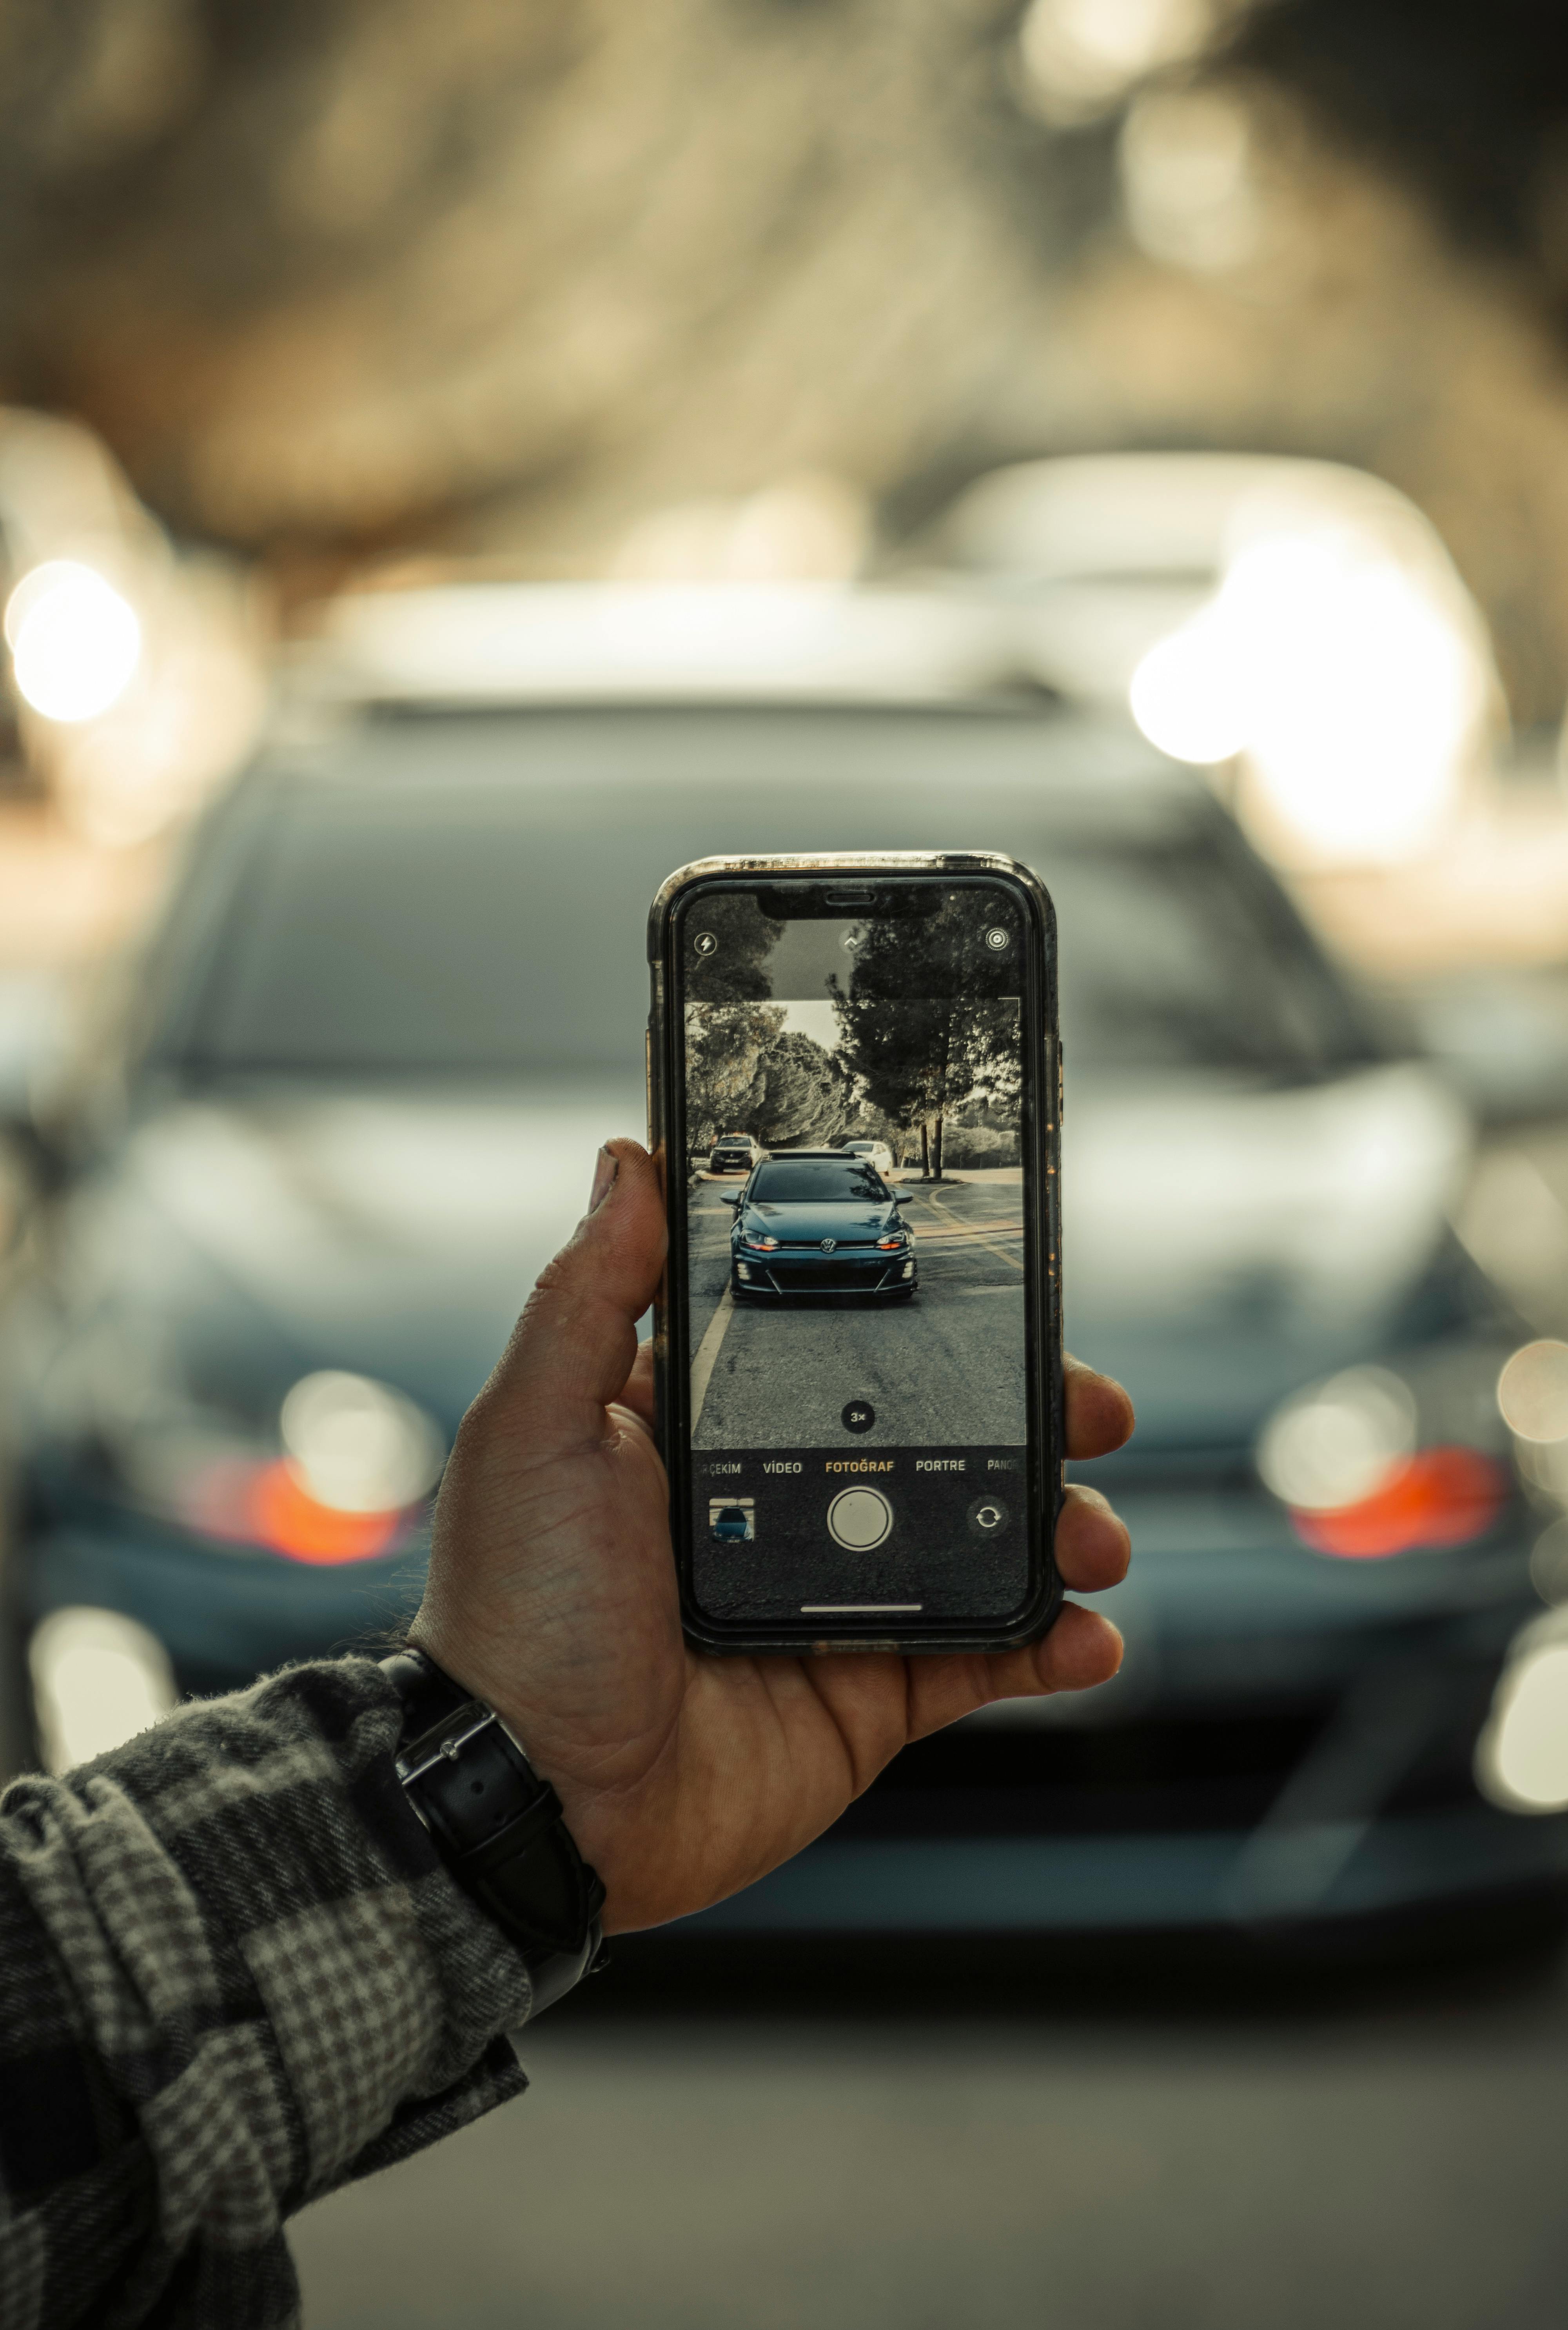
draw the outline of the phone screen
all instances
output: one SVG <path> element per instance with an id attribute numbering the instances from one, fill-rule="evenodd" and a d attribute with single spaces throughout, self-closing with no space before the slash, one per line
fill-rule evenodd
<path id="1" fill-rule="evenodd" d="M 772 883 L 698 888 L 675 914 L 684 1200 L 685 1348 L 691 1592 L 713 1622 L 842 1632 L 859 1624 L 903 1634 L 956 1621 L 999 1624 L 1028 1604 L 1041 1455 L 1030 1421 L 1039 1411 L 1034 1117 L 1043 986 L 1025 897 L 1001 879 L 931 877 L 864 886 Z"/>

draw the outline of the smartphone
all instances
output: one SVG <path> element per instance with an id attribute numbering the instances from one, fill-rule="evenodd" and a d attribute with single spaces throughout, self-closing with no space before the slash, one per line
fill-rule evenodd
<path id="1" fill-rule="evenodd" d="M 1061 1094 L 1053 907 L 1036 876 L 1002 855 L 900 853 L 703 859 L 670 876 L 650 909 L 649 1128 L 669 1208 L 669 1261 L 656 1315 L 656 1378 L 685 1627 L 709 1652 L 1003 1649 L 1043 1634 L 1062 1601 L 1052 1547 L 1063 1476 L 1059 1128 Z"/>

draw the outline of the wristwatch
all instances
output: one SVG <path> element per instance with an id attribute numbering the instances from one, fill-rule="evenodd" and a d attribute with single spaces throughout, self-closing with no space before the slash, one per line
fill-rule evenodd
<path id="1" fill-rule="evenodd" d="M 533 1768 L 522 1747 L 493 1709 L 464 1690 L 422 1652 L 411 1646 L 379 1662 L 404 1706 L 404 1722 L 394 1760 L 398 1779 L 450 1874 L 501 1927 L 528 1965 L 535 2016 L 606 1961 L 600 1918 L 606 1890 L 569 1834 L 557 1793 Z"/>

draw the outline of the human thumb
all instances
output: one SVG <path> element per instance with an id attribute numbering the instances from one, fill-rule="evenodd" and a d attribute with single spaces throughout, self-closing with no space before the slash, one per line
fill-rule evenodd
<path id="1" fill-rule="evenodd" d="M 636 1324 L 656 1293 L 666 1248 L 665 1212 L 656 1170 L 646 1149 L 631 1139 L 608 1142 L 597 1156 L 588 1209 L 571 1238 L 543 1273 L 484 1396 L 487 1404 L 527 1414 L 532 1454 L 543 1457 L 603 1431 L 602 1409 L 621 1392 L 636 1355 Z"/>

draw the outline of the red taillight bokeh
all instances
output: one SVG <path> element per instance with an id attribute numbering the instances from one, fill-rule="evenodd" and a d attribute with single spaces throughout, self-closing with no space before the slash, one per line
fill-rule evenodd
<path id="1" fill-rule="evenodd" d="M 252 1482 L 250 1510 L 255 1537 L 289 1558 L 305 1563 L 328 1565 L 369 1558 L 388 1550 L 403 1530 L 407 1516 L 401 1511 L 365 1513 L 344 1511 L 325 1505 L 313 1497 L 286 1458 L 261 1467 Z"/>
<path id="2" fill-rule="evenodd" d="M 1460 1446 L 1438 1446 L 1419 1451 L 1372 1494 L 1352 1505 L 1319 1511 L 1290 1510 L 1295 1532 L 1315 1550 L 1345 1558 L 1379 1558 L 1419 1547 L 1436 1548 L 1464 1543 L 1485 1533 L 1500 1511 L 1508 1493 L 1508 1478 L 1500 1464 L 1475 1450 Z"/>
<path id="3" fill-rule="evenodd" d="M 309 1492 L 295 1466 L 285 1457 L 257 1463 L 226 1463 L 213 1468 L 203 1479 L 182 1517 L 204 1533 L 237 1542 L 264 1545 L 291 1559 L 310 1565 L 329 1566 L 373 1558 L 390 1550 L 406 1533 L 414 1516 L 405 1509 L 375 1512 L 349 1511 L 326 1505 Z"/>

